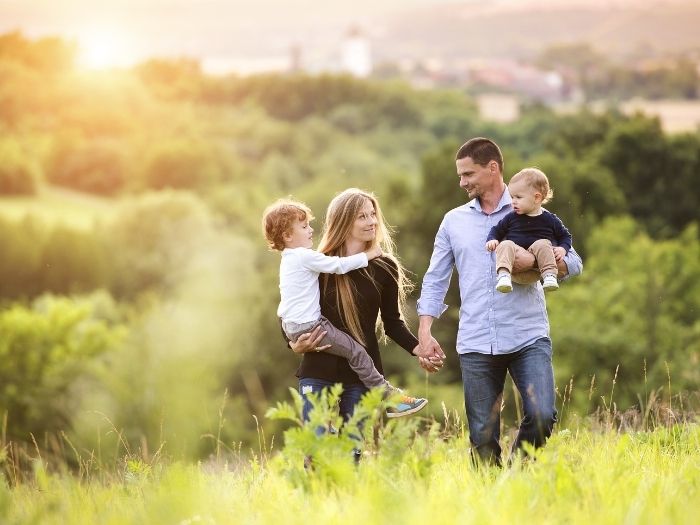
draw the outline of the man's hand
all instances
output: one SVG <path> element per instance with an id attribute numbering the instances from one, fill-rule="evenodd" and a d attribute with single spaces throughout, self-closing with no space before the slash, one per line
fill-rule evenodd
<path id="1" fill-rule="evenodd" d="M 420 357 L 427 358 L 436 358 L 444 361 L 445 355 L 437 340 L 431 335 L 431 326 L 434 318 L 426 315 L 421 315 L 419 322 L 419 331 L 418 336 L 419 340 L 419 344 L 414 350 L 414 354 Z"/>
<path id="2" fill-rule="evenodd" d="M 487 242 L 485 246 L 486 250 L 490 252 L 495 250 L 500 242 L 497 240 L 491 240 Z"/>
<path id="3" fill-rule="evenodd" d="M 564 256 L 566 255 L 566 250 L 562 247 L 558 247 L 558 246 L 553 248 L 555 259 L 558 262 L 562 261 Z"/>
<path id="4" fill-rule="evenodd" d="M 319 346 L 324 337 L 326 336 L 327 332 L 323 330 L 319 324 L 313 331 L 300 335 L 295 343 L 291 342 L 289 344 L 293 351 L 298 354 L 301 354 L 312 351 L 321 351 L 330 348 L 331 344 Z"/>
<path id="5" fill-rule="evenodd" d="M 534 255 L 525 249 L 520 246 L 516 246 L 515 255 L 515 259 L 513 264 L 512 273 L 519 273 L 535 269 L 537 269 L 536 262 Z"/>
<path id="6" fill-rule="evenodd" d="M 521 279 L 516 281 L 522 284 L 528 284 L 537 280 L 539 280 L 539 272 L 531 272 L 532 270 L 537 270 L 536 260 L 533 254 L 518 245 L 515 254 L 515 259 L 512 271 L 513 274 L 522 274 Z M 568 275 L 568 268 L 562 255 L 561 259 L 557 259 L 558 277 L 560 279 Z M 524 272 L 530 272 L 532 273 L 532 279 L 529 278 L 529 275 Z M 524 280 L 523 276 L 528 276 Z M 558 247 L 554 247 L 555 251 Z M 556 259 L 556 251 L 555 254 Z"/>

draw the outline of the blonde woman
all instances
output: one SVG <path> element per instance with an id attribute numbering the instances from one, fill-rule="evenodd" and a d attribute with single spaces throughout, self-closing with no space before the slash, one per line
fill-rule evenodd
<path id="1" fill-rule="evenodd" d="M 379 247 L 384 255 L 369 262 L 368 266 L 343 274 L 323 274 L 320 278 L 322 314 L 334 325 L 351 336 L 365 347 L 377 370 L 383 374 L 383 370 L 377 336 L 377 323 L 381 324 L 386 335 L 414 357 L 418 355 L 419 347 L 417 338 L 407 327 L 402 314 L 402 308 L 409 284 L 402 266 L 395 255 L 395 247 L 376 198 L 373 194 L 352 187 L 337 195 L 328 206 L 324 228 L 318 251 L 326 255 L 346 257 Z M 342 383 L 343 391 L 340 402 L 340 412 L 345 420 L 350 418 L 356 405 L 367 390 L 345 359 L 322 351 L 327 346 L 319 346 L 325 334 L 321 327 L 301 336 L 289 346 L 297 353 L 304 355 L 297 373 L 300 393 L 305 399 L 304 416 L 306 420 L 311 407 L 307 396 L 338 383 Z M 443 365 L 437 358 L 429 368 L 433 372 Z M 415 403 L 416 399 L 405 396 L 404 403 Z"/>

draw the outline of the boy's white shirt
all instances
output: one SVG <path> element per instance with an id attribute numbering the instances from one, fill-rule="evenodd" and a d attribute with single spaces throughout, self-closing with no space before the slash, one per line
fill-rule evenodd
<path id="1" fill-rule="evenodd" d="M 353 270 L 366 267 L 368 263 L 367 254 L 363 252 L 347 257 L 327 256 L 312 249 L 299 247 L 291 249 L 286 247 L 281 253 L 280 274 L 280 288 L 281 300 L 276 314 L 285 322 L 291 322 L 299 324 L 317 321 L 321 316 L 320 300 L 319 273 L 325 273 L 344 274 Z"/>

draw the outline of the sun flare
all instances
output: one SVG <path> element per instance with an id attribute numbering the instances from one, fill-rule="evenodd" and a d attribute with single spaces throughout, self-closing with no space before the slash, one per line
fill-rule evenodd
<path id="1" fill-rule="evenodd" d="M 129 56 L 126 42 L 122 35 L 118 30 L 110 28 L 94 28 L 79 37 L 79 44 L 80 48 L 79 59 L 79 63 L 84 67 L 88 69 L 95 69 L 99 70 L 128 65 L 129 61 Z"/>

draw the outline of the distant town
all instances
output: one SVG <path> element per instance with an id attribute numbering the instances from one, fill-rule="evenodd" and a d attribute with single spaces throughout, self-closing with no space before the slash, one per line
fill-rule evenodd
<path id="1" fill-rule="evenodd" d="M 309 54 L 302 44 L 291 44 L 287 56 L 223 61 L 203 61 L 202 68 L 212 74 L 300 73 L 315 74 L 327 73 L 346 74 L 359 78 L 404 80 L 419 89 L 451 88 L 465 91 L 475 97 L 483 116 L 494 121 L 509 122 L 518 118 L 522 104 L 542 104 L 563 111 L 588 103 L 594 110 L 614 103 L 625 112 L 644 111 L 659 115 L 668 131 L 694 130 L 700 121 L 700 50 L 650 57 L 641 52 L 638 57 L 623 64 L 612 61 L 589 44 L 577 43 L 549 46 L 531 60 L 493 57 L 459 59 L 439 57 L 407 58 L 391 61 L 378 61 L 373 51 L 373 40 L 358 26 L 351 26 L 336 47 Z"/>

